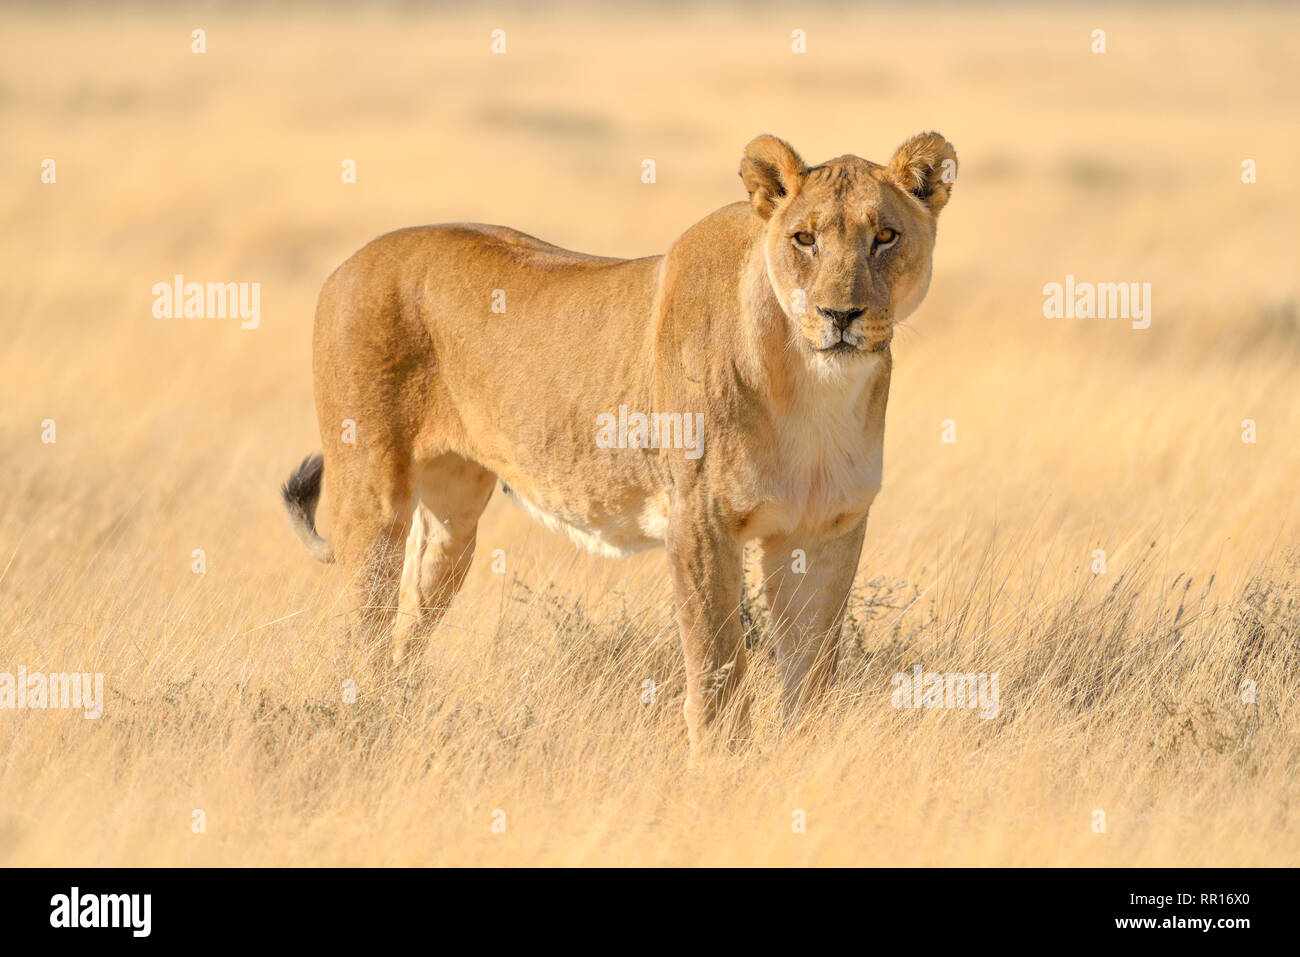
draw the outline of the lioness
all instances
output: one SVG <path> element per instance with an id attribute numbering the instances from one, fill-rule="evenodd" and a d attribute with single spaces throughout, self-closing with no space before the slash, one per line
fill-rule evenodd
<path id="1" fill-rule="evenodd" d="M 304 461 L 281 490 L 296 532 L 314 558 L 341 561 L 351 576 L 350 628 L 393 630 L 392 659 L 402 662 L 412 639 L 434 628 L 464 580 L 474 549 L 477 523 L 498 481 L 532 515 L 590 549 L 617 556 L 665 544 L 687 668 L 685 710 L 692 746 L 746 726 L 745 653 L 738 616 L 744 541 L 759 539 L 787 717 L 823 693 L 834 675 L 843 611 L 859 558 L 869 508 L 880 487 L 893 326 L 917 308 L 928 288 L 938 215 L 948 200 L 956 168 L 955 150 L 941 135 L 925 132 L 905 142 L 884 167 L 850 154 L 809 168 L 786 142 L 766 134 L 748 143 L 739 169 L 750 200 L 725 206 L 688 229 L 664 255 L 626 261 L 571 252 L 506 227 L 458 224 L 401 229 L 372 241 L 331 274 L 320 294 L 314 329 L 315 396 L 324 452 Z M 328 485 L 333 543 L 320 538 L 313 521 L 323 473 Z M 616 416 L 656 428 L 612 443 L 597 436 Z M 702 423 L 702 454 L 678 447 L 677 426 Z"/>

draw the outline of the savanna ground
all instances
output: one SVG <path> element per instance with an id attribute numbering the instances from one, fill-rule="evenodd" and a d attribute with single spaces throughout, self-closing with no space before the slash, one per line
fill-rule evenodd
<path id="1" fill-rule="evenodd" d="M 1300 14 L 1280 8 L 789 7 L 493 9 L 482 14 L 402 7 L 363 13 L 256 7 L 11 9 L 1 13 L 0 103 L 4 281 L 0 288 L 0 670 L 104 672 L 109 698 L 99 721 L 60 711 L 0 711 L 0 864 L 1295 864 L 1300 855 L 1296 696 L 1300 675 L 1300 327 L 1296 252 Z M 583 554 L 497 497 L 485 517 L 472 576 L 409 684 L 367 685 L 347 704 L 331 634 L 344 582 L 303 555 L 281 511 L 276 486 L 301 455 L 318 447 L 308 357 L 313 298 L 328 272 L 367 239 L 398 226 L 460 219 L 508 224 L 569 247 L 627 257 L 661 251 L 694 220 L 744 194 L 735 170 L 744 144 L 760 131 L 785 136 L 812 162 L 852 151 L 882 161 L 905 136 L 933 127 L 957 145 L 962 174 L 941 222 L 931 295 L 896 338 L 883 489 L 872 513 L 835 694 L 798 730 L 782 733 L 760 604 L 748 604 L 757 697 L 753 746 L 691 765 L 681 710 L 682 668 L 661 552 L 618 563 Z M 1000 715 L 892 708 L 890 676 L 913 667 L 1000 675 Z M 151 286 L 180 273 L 193 280 L 261 282 L 261 326 L 220 319 L 154 319 Z M 1065 278 L 1152 283 L 1153 322 L 1043 318 L 1043 285 Z M 489 54 L 491 29 L 507 30 L 507 55 Z M 1090 53 L 1092 29 L 1106 29 L 1108 53 Z M 1258 162 L 1258 183 L 1242 184 L 1242 159 Z M 207 53 L 189 52 L 195 27 L 207 30 Z M 807 54 L 790 52 L 794 28 L 807 31 Z M 642 159 L 657 161 L 657 183 L 641 183 Z M 44 158 L 56 160 L 57 183 L 39 181 Z"/>

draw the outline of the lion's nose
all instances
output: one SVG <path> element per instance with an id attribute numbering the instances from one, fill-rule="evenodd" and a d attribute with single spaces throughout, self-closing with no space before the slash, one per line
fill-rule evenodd
<path id="1" fill-rule="evenodd" d="M 864 314 L 865 309 L 837 310 L 824 308 L 819 306 L 817 310 L 820 315 L 832 321 L 837 331 L 842 331 L 847 328 L 852 321 Z"/>

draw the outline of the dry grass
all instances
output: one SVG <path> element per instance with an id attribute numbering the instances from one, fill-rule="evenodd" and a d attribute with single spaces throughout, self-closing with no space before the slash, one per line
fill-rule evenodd
<path id="1" fill-rule="evenodd" d="M 0 14 L 0 92 L 4 348 L 0 349 L 0 670 L 103 671 L 111 694 L 100 721 L 60 712 L 0 711 L 0 864 L 132 864 L 1295 864 L 1300 856 L 1295 695 L 1300 678 L 1300 438 L 1296 155 L 1297 13 L 1276 8 L 1022 9 L 800 8 L 628 14 L 577 6 L 554 13 L 258 13 L 254 9 Z M 785 135 L 812 161 L 852 151 L 878 159 L 918 128 L 941 129 L 962 155 L 962 179 L 943 220 L 931 296 L 897 341 L 883 492 L 873 512 L 837 691 L 797 734 L 779 734 L 760 609 L 751 606 L 758 697 L 753 748 L 690 766 L 681 714 L 681 667 L 661 554 L 616 563 L 580 554 L 498 500 L 483 520 L 479 563 L 412 683 L 370 689 L 347 705 L 329 636 L 343 582 L 302 555 L 277 505 L 276 484 L 316 438 L 307 349 L 314 295 L 327 272 L 367 238 L 399 225 L 463 219 L 508 223 L 570 247 L 626 256 L 662 250 L 690 223 L 742 193 L 735 171 L 741 146 L 759 131 Z M 173 275 L 262 282 L 262 325 L 152 318 L 150 286 Z M 1042 285 L 1065 277 L 1153 283 L 1154 322 L 1143 332 L 1118 321 L 1042 319 Z M 928 670 L 998 672 L 1001 715 L 891 708 L 889 676 L 919 663 Z M 488 55 L 488 30 L 506 27 L 510 53 Z M 1088 54 L 1088 31 L 1106 28 L 1111 53 Z M 788 53 L 792 28 L 808 30 L 809 55 Z M 1259 161 L 1258 185 L 1238 181 L 1243 157 Z M 209 53 L 188 52 L 193 27 L 207 28 Z M 38 182 L 42 158 L 57 159 L 57 185 Z M 342 158 L 357 159 L 359 183 L 339 183 Z M 642 158 L 657 159 L 658 184 L 639 183 Z M 485 555 L 501 547 L 509 572 L 494 575 Z M 41 420 L 57 421 L 57 444 L 41 444 Z M 940 443 L 941 420 L 956 420 L 957 444 Z M 1242 419 L 1258 422 L 1258 443 L 1240 441 Z M 192 810 L 206 811 L 207 834 L 191 833 Z M 1107 573 L 1092 574 L 1093 549 L 1107 551 Z M 207 574 L 190 572 L 195 548 L 206 550 Z M 506 810 L 507 833 L 491 833 L 493 810 Z M 807 812 L 807 834 L 791 833 L 794 810 Z M 1107 812 L 1107 834 L 1092 833 L 1093 810 Z"/>

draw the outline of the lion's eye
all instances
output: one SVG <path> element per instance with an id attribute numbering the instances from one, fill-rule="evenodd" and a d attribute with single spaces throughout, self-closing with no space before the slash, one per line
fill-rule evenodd
<path id="1" fill-rule="evenodd" d="M 899 234 L 896 230 L 889 228 L 883 228 L 876 233 L 874 239 L 877 248 L 889 245 L 897 238 Z"/>
<path id="2" fill-rule="evenodd" d="M 815 244 L 815 236 L 811 233 L 805 231 L 801 231 L 794 234 L 795 241 L 801 246 L 810 247 Z"/>

